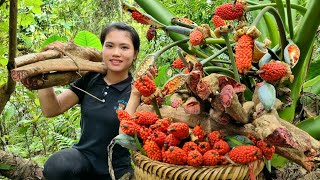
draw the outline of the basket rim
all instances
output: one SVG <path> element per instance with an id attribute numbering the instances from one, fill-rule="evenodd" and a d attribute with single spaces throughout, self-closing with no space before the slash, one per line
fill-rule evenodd
<path id="1" fill-rule="evenodd" d="M 160 179 L 167 179 L 168 174 L 176 177 L 180 175 L 184 177 L 190 177 L 186 179 L 195 179 L 191 177 L 197 176 L 199 180 L 205 177 L 207 178 L 212 177 L 220 177 L 223 179 L 244 179 L 245 177 L 249 177 L 249 169 L 248 164 L 233 164 L 210 166 L 201 166 L 197 167 L 186 165 L 176 165 L 162 162 L 153 160 L 144 155 L 137 151 L 132 151 L 131 155 L 135 170 L 135 174 L 139 172 L 138 176 L 149 176 L 154 178 L 156 175 Z M 265 159 L 261 159 L 255 161 L 250 164 L 253 165 L 254 175 L 257 176 L 262 170 L 265 164 Z M 138 168 L 138 170 L 135 169 Z"/>

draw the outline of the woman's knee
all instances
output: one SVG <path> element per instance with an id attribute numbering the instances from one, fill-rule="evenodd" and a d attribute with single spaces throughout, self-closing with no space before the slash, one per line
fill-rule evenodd
<path id="1" fill-rule="evenodd" d="M 82 168 L 88 166 L 86 161 L 84 160 L 85 158 L 78 150 L 71 148 L 68 149 L 65 149 L 51 155 L 49 159 L 45 162 L 44 167 L 43 173 L 45 177 L 47 180 L 54 179 L 61 179 L 70 178 L 74 176 L 78 176 L 81 173 L 83 173 L 83 169 L 88 169 L 86 168 Z"/>
<path id="2" fill-rule="evenodd" d="M 46 179 L 54 179 L 58 177 L 56 176 L 60 176 L 62 177 L 66 176 L 68 172 L 72 171 L 70 168 L 73 166 L 69 166 L 69 163 L 63 163 L 65 162 L 64 157 L 64 155 L 59 152 L 57 152 L 49 157 L 49 158 L 45 163 L 43 172 Z"/>

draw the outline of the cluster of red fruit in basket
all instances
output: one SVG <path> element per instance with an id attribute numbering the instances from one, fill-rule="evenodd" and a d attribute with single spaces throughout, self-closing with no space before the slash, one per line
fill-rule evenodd
<path id="1" fill-rule="evenodd" d="M 147 111 L 136 112 L 131 116 L 124 110 L 120 110 L 118 113 L 118 117 L 120 121 L 120 127 L 123 133 L 132 136 L 136 135 L 142 140 L 143 144 L 142 148 L 150 159 L 176 165 L 205 166 L 225 165 L 230 163 L 239 164 L 246 164 L 263 158 L 264 157 L 270 160 L 275 151 L 275 147 L 269 145 L 262 140 L 256 140 L 253 136 L 248 136 L 255 145 L 241 145 L 231 148 L 222 135 L 220 131 L 213 131 L 207 135 L 199 124 L 191 129 L 186 123 L 178 122 L 172 122 L 172 118 L 165 118 L 159 119 L 155 113 Z"/>

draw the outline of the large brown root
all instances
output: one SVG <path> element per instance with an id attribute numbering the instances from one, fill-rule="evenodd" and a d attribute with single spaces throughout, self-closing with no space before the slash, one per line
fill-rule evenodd
<path id="1" fill-rule="evenodd" d="M 11 74 L 12 78 L 16 81 L 20 81 L 23 79 L 37 75 L 50 72 L 53 71 L 63 71 L 61 72 L 70 71 L 87 71 L 98 72 L 104 74 L 106 73 L 106 66 L 101 62 L 94 62 L 82 59 L 75 57 L 72 59 L 68 57 L 64 57 L 66 58 L 52 59 L 37 62 L 23 66 L 11 70 Z"/>
<path id="2" fill-rule="evenodd" d="M 22 56 L 16 57 L 15 60 L 15 66 L 18 67 L 23 66 L 29 64 L 35 63 L 36 62 L 45 60 L 50 59 L 59 58 L 61 57 L 61 53 L 59 51 L 53 50 L 50 50 L 46 51 L 38 53 L 33 53 Z"/>
<path id="3" fill-rule="evenodd" d="M 58 58 L 65 56 L 73 56 L 70 58 L 77 57 L 90 61 L 96 62 L 100 62 L 102 61 L 102 57 L 101 52 L 93 48 L 89 47 L 81 47 L 74 44 L 74 43 L 69 42 L 67 43 L 59 43 L 59 46 L 55 48 L 46 50 L 42 52 L 29 54 L 22 56 L 16 57 L 15 60 L 15 66 L 18 67 L 34 63 L 40 61 L 51 59 Z"/>
<path id="4" fill-rule="evenodd" d="M 35 90 L 42 89 L 55 86 L 62 86 L 70 83 L 83 76 L 88 72 L 86 71 L 77 72 L 71 71 L 73 72 L 59 72 L 44 74 L 39 75 L 27 78 L 22 80 L 22 84 L 30 90 Z"/>

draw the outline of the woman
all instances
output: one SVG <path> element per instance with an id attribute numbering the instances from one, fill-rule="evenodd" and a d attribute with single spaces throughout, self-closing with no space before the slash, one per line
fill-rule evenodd
<path id="1" fill-rule="evenodd" d="M 114 137 L 119 134 L 119 122 L 117 116 L 116 111 L 125 107 L 128 112 L 133 113 L 138 105 L 140 98 L 140 94 L 136 91 L 131 91 L 132 76 L 129 74 L 129 70 L 137 56 L 139 51 L 140 41 L 138 34 L 131 26 L 123 23 L 112 23 L 101 31 L 100 40 L 103 46 L 103 60 L 108 69 L 106 75 L 95 73 L 91 73 L 74 82 L 69 88 L 57 96 L 52 88 L 43 89 L 38 91 L 43 114 L 47 117 L 52 117 L 63 113 L 72 107 L 77 104 L 81 104 L 81 136 L 79 142 L 71 148 L 64 149 L 52 155 L 47 161 L 44 166 L 44 175 L 47 180 L 58 180 L 62 179 L 66 180 L 81 179 L 112 179 L 108 173 L 107 156 L 107 146 Z M 117 179 L 128 172 L 132 172 L 130 156 L 128 150 L 116 144 L 113 150 L 113 166 L 115 173 Z M 130 105 L 127 106 L 131 93 Z"/>

